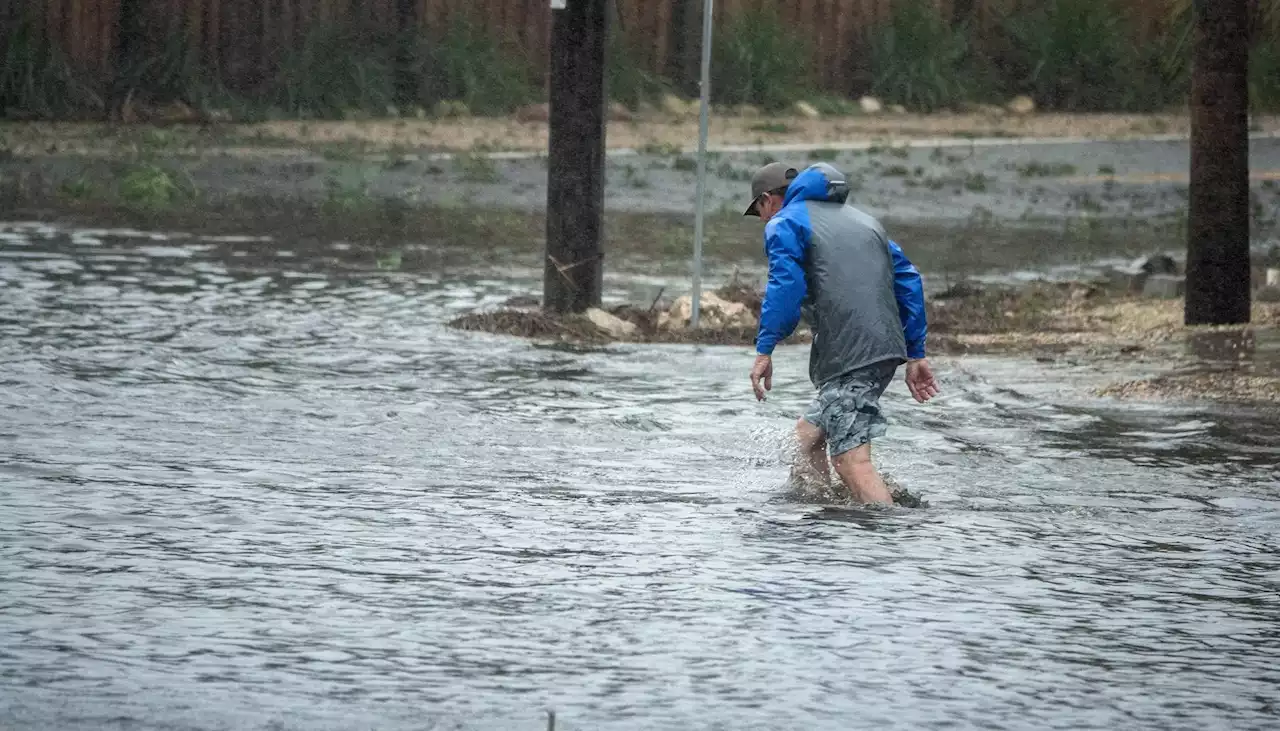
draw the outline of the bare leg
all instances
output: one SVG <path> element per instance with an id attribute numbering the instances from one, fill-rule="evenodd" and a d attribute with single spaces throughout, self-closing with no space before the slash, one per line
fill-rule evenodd
<path id="1" fill-rule="evenodd" d="M 833 461 L 837 473 L 848 488 L 855 500 L 865 503 L 889 505 L 893 504 L 892 496 L 883 480 L 872 464 L 870 444 L 868 443 L 835 457 Z"/>
<path id="2" fill-rule="evenodd" d="M 792 470 L 792 477 L 806 484 L 817 483 L 825 488 L 830 482 L 830 467 L 827 455 L 827 445 L 825 436 L 821 429 L 801 418 L 796 425 L 797 451 L 796 462 Z"/>

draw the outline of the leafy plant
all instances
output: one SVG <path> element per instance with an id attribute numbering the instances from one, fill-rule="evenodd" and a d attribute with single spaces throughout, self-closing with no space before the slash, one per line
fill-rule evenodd
<path id="1" fill-rule="evenodd" d="M 715 75 L 712 84 L 713 101 L 719 104 L 751 104 L 772 110 L 785 108 L 804 96 L 808 86 L 808 80 L 803 59 L 808 57 L 807 45 L 802 37 L 783 22 L 771 5 L 766 4 L 757 12 L 745 12 L 734 15 L 717 33 L 714 40 L 712 68 Z"/>
<path id="2" fill-rule="evenodd" d="M 465 16 L 457 16 L 438 40 L 416 39 L 408 56 L 413 59 L 413 65 L 407 72 L 420 80 L 419 96 L 432 103 L 442 100 L 460 100 L 474 114 L 501 114 L 537 99 L 541 95 L 531 82 L 531 70 L 505 49 L 492 34 L 486 32 Z"/>
<path id="3" fill-rule="evenodd" d="M 23 20 L 10 27 L 3 39 L 3 53 L 0 57 L 0 116 L 16 114 L 46 118 L 64 118 L 102 110 L 104 103 L 100 95 L 79 79 L 63 54 L 49 42 L 34 24 Z"/>
<path id="4" fill-rule="evenodd" d="M 457 153 L 454 159 L 454 165 L 464 181 L 476 183 L 495 183 L 500 181 L 501 177 L 493 161 L 486 155 L 480 152 L 468 152 Z"/>
<path id="5" fill-rule="evenodd" d="M 901 104 L 910 109 L 930 112 L 988 95 L 983 80 L 987 72 L 973 48 L 969 24 L 953 25 L 938 12 L 935 3 L 924 0 L 901 0 L 894 4 L 889 21 L 872 36 L 871 61 L 874 74 L 872 93 L 891 103 Z"/>
<path id="6" fill-rule="evenodd" d="M 616 26 L 611 30 L 606 49 L 606 81 L 609 98 L 634 109 L 642 102 L 656 98 L 672 89 L 670 82 L 658 74 L 646 70 L 638 60 L 631 38 L 617 29 Z"/>
<path id="7" fill-rule="evenodd" d="M 1261 112 L 1280 112 L 1280 0 L 1265 0 L 1259 2 L 1253 23 L 1254 35 L 1250 55 L 1249 90 L 1251 104 L 1254 110 Z"/>
<path id="8" fill-rule="evenodd" d="M 184 190 L 169 172 L 153 164 L 141 164 L 129 170 L 121 180 L 119 191 L 121 199 L 130 204 L 147 209 L 165 209 L 184 197 L 190 197 L 193 191 Z"/>
<path id="9" fill-rule="evenodd" d="M 382 113 L 395 100 L 394 45 L 359 29 L 334 26 L 321 26 L 307 34 L 300 45 L 286 54 L 280 65 L 269 101 L 290 116 L 305 118 L 341 118 L 351 109 Z"/>
<path id="10" fill-rule="evenodd" d="M 95 196 L 97 189 L 93 182 L 83 175 L 78 177 L 64 181 L 59 187 L 59 192 L 64 196 L 73 200 L 84 200 L 89 199 Z"/>
<path id="11" fill-rule="evenodd" d="M 1177 62 L 1181 53 L 1162 49 L 1172 65 L 1161 72 L 1159 54 L 1136 43 L 1138 36 L 1130 5 L 1120 0 L 1046 0 L 1024 5 L 1001 18 L 997 27 L 1005 45 L 998 65 L 1005 74 L 1009 92 L 1029 94 L 1042 106 L 1067 111 L 1148 110 L 1163 104 L 1171 92 L 1161 74 L 1181 75 Z"/>
<path id="12" fill-rule="evenodd" d="M 749 127 L 750 131 L 760 132 L 772 134 L 787 134 L 792 130 L 787 124 L 779 122 L 762 122 L 754 124 Z"/>
<path id="13" fill-rule="evenodd" d="M 344 179 L 337 176 L 331 176 L 325 180 L 326 197 L 322 205 L 322 210 L 332 215 L 349 214 L 372 207 L 373 201 L 370 196 L 368 183 L 362 176 L 356 179 Z"/>
<path id="14" fill-rule="evenodd" d="M 1044 163 L 1037 160 L 1016 167 L 1018 174 L 1022 177 L 1060 177 L 1074 175 L 1077 171 L 1076 165 L 1068 163 Z"/>

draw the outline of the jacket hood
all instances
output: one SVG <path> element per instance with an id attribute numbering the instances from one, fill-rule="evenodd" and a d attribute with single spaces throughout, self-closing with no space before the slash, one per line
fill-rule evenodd
<path id="1" fill-rule="evenodd" d="M 849 187 L 844 174 L 828 163 L 817 163 L 802 171 L 789 185 L 784 201 L 784 206 L 796 201 L 811 201 L 845 203 L 849 195 Z"/>

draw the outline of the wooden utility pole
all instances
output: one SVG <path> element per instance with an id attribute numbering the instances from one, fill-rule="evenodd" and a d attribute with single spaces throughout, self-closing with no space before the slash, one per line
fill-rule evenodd
<path id="1" fill-rule="evenodd" d="M 605 54 L 607 35 L 607 0 L 552 0 L 549 94 L 550 98 L 546 258 L 544 272 L 544 309 L 556 313 L 579 312 L 601 303 L 603 256 L 601 248 L 605 170 Z"/>
<path id="2" fill-rule="evenodd" d="M 1248 0 L 1195 0 L 1195 31 L 1191 104 L 1191 165 L 1185 308 L 1184 317 L 1187 325 L 1247 323 L 1250 319 L 1251 287 L 1249 250 L 1250 220 L 1248 109 L 1248 65 L 1249 25 Z"/>

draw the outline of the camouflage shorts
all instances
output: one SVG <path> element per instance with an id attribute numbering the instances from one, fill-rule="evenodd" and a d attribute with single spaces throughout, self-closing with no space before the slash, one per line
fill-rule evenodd
<path id="1" fill-rule="evenodd" d="M 893 362 L 872 364 L 824 384 L 804 415 L 804 420 L 822 429 L 827 441 L 830 455 L 834 457 L 858 447 L 884 435 L 887 430 L 887 422 L 881 412 L 879 400 L 896 373 L 897 364 Z"/>

